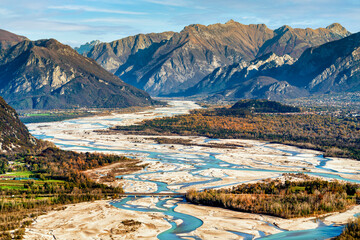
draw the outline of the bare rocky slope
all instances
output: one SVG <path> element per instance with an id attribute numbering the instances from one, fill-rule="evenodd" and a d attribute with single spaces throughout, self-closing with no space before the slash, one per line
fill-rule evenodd
<path id="1" fill-rule="evenodd" d="M 31 136 L 28 130 L 24 124 L 20 121 L 17 114 L 15 110 L 6 103 L 3 98 L 0 97 L 0 153 L 8 153 L 21 152 L 32 149 L 37 145 L 37 140 Z"/>
<path id="2" fill-rule="evenodd" d="M 23 41 L 12 47 L 1 51 L 0 54 L 0 95 L 12 106 L 17 109 L 43 109 L 88 107 L 111 108 L 119 108 L 133 106 L 145 106 L 158 103 L 152 100 L 149 95 L 145 92 L 125 83 L 117 77 L 105 70 L 93 60 L 80 55 L 70 47 L 62 44 L 52 38 L 48 40 L 30 41 L 29 40 Z"/>
<path id="3" fill-rule="evenodd" d="M 248 62 L 272 52 L 279 56 L 287 54 L 293 58 L 298 58 L 305 49 L 343 38 L 351 34 L 339 24 L 332 24 L 326 28 L 312 29 L 301 29 L 284 26 L 273 31 L 263 24 L 255 24 L 245 25 L 231 20 L 224 24 L 215 24 L 207 26 L 196 24 L 187 26 L 179 33 L 168 33 L 141 35 L 126 38 L 109 43 L 98 44 L 86 55 L 94 59 L 107 70 L 112 72 L 119 76 L 126 82 L 147 91 L 151 94 L 159 96 L 183 92 L 192 87 L 217 68 L 234 64 L 244 61 Z"/>
<path id="4" fill-rule="evenodd" d="M 17 44 L 18 43 L 22 41 L 27 40 L 27 38 L 23 36 L 17 35 L 13 33 L 9 32 L 5 30 L 0 29 L 0 50 L 5 49 Z"/>

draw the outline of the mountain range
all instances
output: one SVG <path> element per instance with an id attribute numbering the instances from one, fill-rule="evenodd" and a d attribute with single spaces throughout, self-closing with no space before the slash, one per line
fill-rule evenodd
<path id="1" fill-rule="evenodd" d="M 75 50 L 68 46 L 64 45 L 53 39 L 36 41 L 24 40 L 13 46 L 0 51 L 0 95 L 12 106 L 17 109 L 43 109 L 88 107 L 109 108 L 120 108 L 132 106 L 144 106 L 157 104 L 157 101 L 152 100 L 150 96 L 145 92 L 125 83 L 117 77 L 104 69 L 93 60 L 78 54 Z"/>
<path id="2" fill-rule="evenodd" d="M 148 92 L 154 96 L 170 96 L 184 92 L 193 87 L 219 67 L 224 67 L 244 62 L 249 62 L 273 52 L 279 56 L 288 55 L 296 60 L 306 49 L 349 36 L 349 32 L 339 24 L 332 24 L 325 28 L 313 29 L 308 28 L 304 29 L 283 26 L 273 31 L 263 24 L 255 24 L 245 25 L 231 20 L 224 24 L 215 24 L 207 26 L 196 24 L 187 26 L 180 33 L 174 32 L 143 34 L 125 38 L 109 43 L 99 43 L 89 51 L 82 54 L 95 60 L 102 66 L 109 71 L 120 77 L 126 82 Z"/>
<path id="3" fill-rule="evenodd" d="M 275 100 L 310 96 L 316 94 L 359 91 L 359 33 L 352 34 L 339 24 L 335 23 L 325 28 L 311 29 L 292 28 L 286 25 L 274 30 L 269 29 L 265 24 L 255 24 L 245 25 L 231 20 L 224 24 L 203 25 L 195 24 L 187 26 L 180 32 L 170 32 L 143 34 L 128 37 L 108 43 L 93 41 L 74 49 L 53 39 L 31 41 L 24 37 L 2 30 L 0 32 L 0 95 L 12 106 L 17 109 L 43 109 L 88 107 L 109 108 L 117 108 L 133 106 L 144 106 L 160 104 L 151 98 L 148 92 L 153 96 L 164 96 L 199 97 L 214 100 L 236 100 L 244 98 L 265 98 Z"/>

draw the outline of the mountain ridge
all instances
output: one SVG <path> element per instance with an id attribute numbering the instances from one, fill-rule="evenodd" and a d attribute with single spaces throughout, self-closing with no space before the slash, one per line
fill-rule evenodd
<path id="1" fill-rule="evenodd" d="M 111 108 L 135 106 L 143 106 L 155 104 L 148 94 L 143 91 L 125 83 L 117 77 L 105 70 L 93 60 L 80 55 L 69 46 L 60 43 L 54 39 L 33 41 L 25 40 L 10 48 L 0 52 L 0 93 L 9 104 L 18 109 L 43 109 L 85 107 L 96 107 Z"/>
<path id="2" fill-rule="evenodd" d="M 26 37 L 15 34 L 5 30 L 0 29 L 0 51 L 3 49 L 5 49 L 17 44 L 18 43 L 25 40 L 29 40 Z"/>

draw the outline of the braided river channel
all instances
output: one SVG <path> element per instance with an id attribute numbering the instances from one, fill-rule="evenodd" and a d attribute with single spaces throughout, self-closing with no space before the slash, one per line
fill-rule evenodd
<path id="1" fill-rule="evenodd" d="M 356 207 L 344 213 L 330 215 L 320 219 L 312 218 L 290 220 L 258 214 L 241 213 L 223 209 L 203 206 L 198 206 L 187 203 L 182 194 L 191 189 L 203 189 L 229 187 L 242 183 L 253 182 L 271 178 L 283 178 L 285 173 L 305 173 L 311 176 L 360 183 L 360 163 L 351 159 L 324 158 L 320 152 L 283 145 L 251 140 L 210 139 L 203 137 L 168 137 L 190 140 L 193 145 L 169 144 L 159 144 L 153 140 L 154 136 L 124 135 L 120 133 L 103 133 L 95 130 L 104 130 L 117 125 L 130 125 L 148 119 L 171 116 L 179 114 L 187 114 L 190 110 L 200 108 L 196 103 L 189 101 L 170 101 L 168 107 L 152 109 L 138 113 L 114 114 L 107 116 L 97 116 L 50 123 L 39 123 L 27 125 L 33 135 L 38 138 L 49 140 L 62 149 L 86 152 L 102 152 L 118 154 L 141 159 L 147 166 L 142 170 L 132 174 L 117 176 L 126 193 L 179 193 L 179 196 L 130 196 L 108 202 L 113 206 L 120 209 L 135 211 L 146 214 L 159 213 L 163 214 L 163 219 L 169 223 L 169 229 L 158 234 L 154 239 L 168 240 L 185 239 L 282 239 L 290 240 L 307 239 L 328 239 L 340 234 L 347 219 L 360 212 L 360 208 Z M 223 144 L 238 147 L 217 147 Z M 141 198 L 147 204 L 138 204 Z"/>

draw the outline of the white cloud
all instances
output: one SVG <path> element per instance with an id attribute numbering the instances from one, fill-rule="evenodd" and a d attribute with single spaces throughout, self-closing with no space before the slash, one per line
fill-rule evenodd
<path id="1" fill-rule="evenodd" d="M 78 5 L 65 5 L 63 6 L 50 6 L 47 8 L 51 9 L 60 10 L 79 11 L 93 12 L 104 13 L 124 14 L 131 15 L 140 15 L 147 14 L 142 12 L 126 11 L 111 9 L 107 9 L 91 7 Z"/>
<path id="2" fill-rule="evenodd" d="M 5 18 L 10 18 L 19 16 L 19 15 L 12 11 L 4 8 L 0 8 L 0 15 L 2 18 L 7 17 Z"/>
<path id="3" fill-rule="evenodd" d="M 175 1 L 171 0 L 144 0 L 147 2 L 157 4 L 169 6 L 179 7 L 188 5 L 189 4 L 185 1 L 179 0 Z"/>

